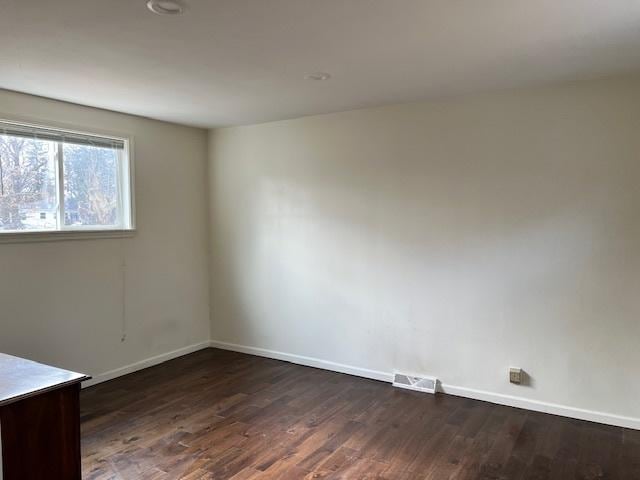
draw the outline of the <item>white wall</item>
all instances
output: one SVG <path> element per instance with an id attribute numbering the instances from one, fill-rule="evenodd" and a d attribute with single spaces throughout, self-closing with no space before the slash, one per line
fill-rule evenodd
<path id="1" fill-rule="evenodd" d="M 210 139 L 210 165 L 212 272 L 212 339 L 386 372 L 397 370 L 437 375 L 444 384 L 492 393 L 494 399 L 507 395 L 630 417 L 640 417 L 640 347 L 640 79 L 631 77 L 537 89 L 514 91 L 427 103 L 399 105 L 212 131 Z M 522 366 L 532 377 L 528 387 L 508 384 L 508 366 Z"/>
<path id="2" fill-rule="evenodd" d="M 0 117 L 17 116 L 73 125 L 83 128 L 120 132 L 135 136 L 135 188 L 138 232 L 133 238 L 11 244 L 0 244 L 0 351 L 95 375 L 100 374 L 179 349 L 209 341 L 209 310 L 206 181 L 206 131 L 100 110 L 0 90 Z M 126 342 L 120 342 L 124 328 Z"/>

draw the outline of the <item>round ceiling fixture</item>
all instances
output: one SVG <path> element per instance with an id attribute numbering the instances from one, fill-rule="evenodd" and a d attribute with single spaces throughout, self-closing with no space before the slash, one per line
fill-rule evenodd
<path id="1" fill-rule="evenodd" d="M 332 77 L 329 73 L 323 72 L 316 72 L 308 74 L 303 77 L 307 80 L 318 81 L 324 81 L 328 80 Z"/>
<path id="2" fill-rule="evenodd" d="M 186 9 L 186 4 L 181 0 L 147 0 L 147 8 L 152 12 L 161 15 L 180 15 L 184 13 Z"/>

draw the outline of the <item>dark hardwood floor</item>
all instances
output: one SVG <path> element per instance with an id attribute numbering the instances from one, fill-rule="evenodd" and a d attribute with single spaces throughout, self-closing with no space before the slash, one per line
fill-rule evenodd
<path id="1" fill-rule="evenodd" d="M 216 349 L 208 349 L 84 390 L 81 397 L 83 466 L 84 479 L 236 479 L 512 479 L 640 479 L 640 432 L 568 419 L 451 396 L 423 394 L 396 389 L 384 383 Z"/>

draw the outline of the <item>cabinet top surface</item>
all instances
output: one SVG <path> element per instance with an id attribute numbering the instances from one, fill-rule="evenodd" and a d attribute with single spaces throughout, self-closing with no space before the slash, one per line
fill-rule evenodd
<path id="1" fill-rule="evenodd" d="M 58 368 L 22 358 L 0 353 L 0 406 L 15 402 L 47 391 L 77 383 L 90 378 L 86 375 Z"/>

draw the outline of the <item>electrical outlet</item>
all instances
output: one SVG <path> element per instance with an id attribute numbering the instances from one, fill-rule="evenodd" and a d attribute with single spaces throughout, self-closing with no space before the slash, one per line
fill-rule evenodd
<path id="1" fill-rule="evenodd" d="M 521 368 L 517 368 L 511 367 L 509 370 L 509 379 L 510 383 L 517 384 L 521 384 L 522 382 L 523 373 Z"/>

